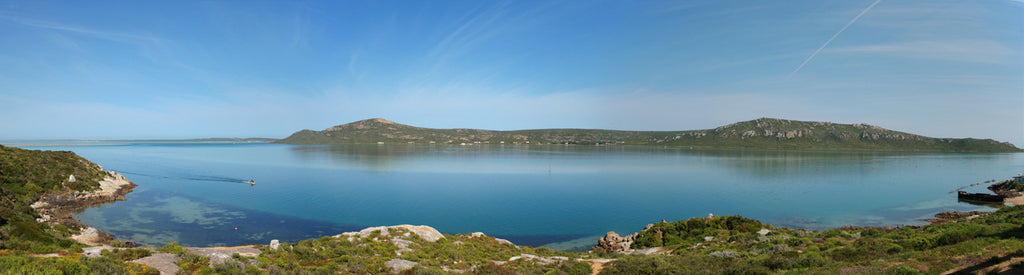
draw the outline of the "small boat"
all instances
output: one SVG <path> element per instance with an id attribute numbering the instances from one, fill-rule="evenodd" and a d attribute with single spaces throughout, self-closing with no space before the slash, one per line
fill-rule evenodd
<path id="1" fill-rule="evenodd" d="M 255 185 L 255 181 L 254 180 L 250 180 L 247 182 L 251 185 Z"/>

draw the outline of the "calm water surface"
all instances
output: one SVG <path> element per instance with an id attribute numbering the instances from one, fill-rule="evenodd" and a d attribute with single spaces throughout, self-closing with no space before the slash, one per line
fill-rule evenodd
<path id="1" fill-rule="evenodd" d="M 778 225 L 814 229 L 853 225 L 867 226 L 920 225 L 920 220 L 941 211 L 990 209 L 959 202 L 951 191 L 962 186 L 993 179 L 1003 180 L 1024 169 L 1024 154 L 956 154 L 740 150 L 696 150 L 662 147 L 349 145 L 345 146 L 250 144 L 170 143 L 88 143 L 71 145 L 19 146 L 27 149 L 71 150 L 109 170 L 118 171 L 139 185 L 124 201 L 90 208 L 76 216 L 81 221 L 122 238 L 157 246 L 172 241 L 195 246 L 232 245 L 269 242 L 272 238 L 290 242 L 381 225 L 410 224 L 430 225 L 447 234 L 480 231 L 526 245 L 545 245 L 560 249 L 591 246 L 607 231 L 631 233 L 654 221 L 686 219 L 697 216 L 738 214 Z M 244 183 L 250 179 L 257 181 L 255 186 Z M 984 191 L 981 186 L 967 191 Z"/>

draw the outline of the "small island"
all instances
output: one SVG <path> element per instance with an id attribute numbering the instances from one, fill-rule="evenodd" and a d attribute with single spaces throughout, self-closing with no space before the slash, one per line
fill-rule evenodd
<path id="1" fill-rule="evenodd" d="M 574 129 L 548 129 L 501 131 L 473 129 L 437 129 L 416 127 L 397 123 L 381 118 L 375 118 L 334 126 L 320 131 L 302 130 L 273 143 L 292 144 L 404 144 L 497 145 L 539 145 L 548 144 L 571 145 L 632 145 L 698 148 L 800 149 L 815 150 L 866 150 L 889 151 L 956 152 L 1023 152 L 1013 144 L 987 139 L 959 138 L 934 138 L 896 131 L 865 124 L 845 124 L 764 118 L 730 124 L 712 129 L 679 131 L 633 131 Z"/>

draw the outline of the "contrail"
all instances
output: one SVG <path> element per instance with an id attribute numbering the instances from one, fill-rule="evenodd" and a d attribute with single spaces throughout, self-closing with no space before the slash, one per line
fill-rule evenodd
<path id="1" fill-rule="evenodd" d="M 844 31 L 875 6 L 883 0 L 877 0 L 861 12 L 850 21 L 842 28 L 830 38 L 820 47 L 816 50 L 794 70 L 788 77 L 791 77 L 800 70 L 822 50 L 831 42 Z"/>

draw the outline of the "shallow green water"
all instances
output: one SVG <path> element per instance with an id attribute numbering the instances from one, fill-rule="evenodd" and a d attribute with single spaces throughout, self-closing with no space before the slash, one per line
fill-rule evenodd
<path id="1" fill-rule="evenodd" d="M 655 221 L 685 219 L 697 216 L 739 214 L 777 225 L 815 229 L 852 225 L 866 226 L 921 225 L 921 220 L 941 211 L 988 209 L 982 206 L 959 203 L 950 191 L 972 183 L 1012 177 L 1024 169 L 1024 154 L 958 154 L 739 150 L 695 150 L 674 148 L 607 146 L 464 146 L 390 145 L 321 146 L 257 144 L 139 143 L 100 143 L 88 144 L 20 147 L 33 149 L 73 151 L 111 170 L 118 171 L 140 186 L 123 201 L 91 208 L 78 215 L 79 220 L 120 237 L 158 246 L 170 241 L 199 246 L 268 243 L 270 239 L 293 241 L 356 230 L 369 226 L 403 224 L 428 224 L 445 233 L 481 232 L 510 239 L 518 244 L 550 246 L 563 249 L 578 246 L 592 246 L 607 230 L 630 234 Z M 984 191 L 983 187 L 971 187 L 968 191 Z M 244 183 L 253 178 L 257 185 Z"/>

